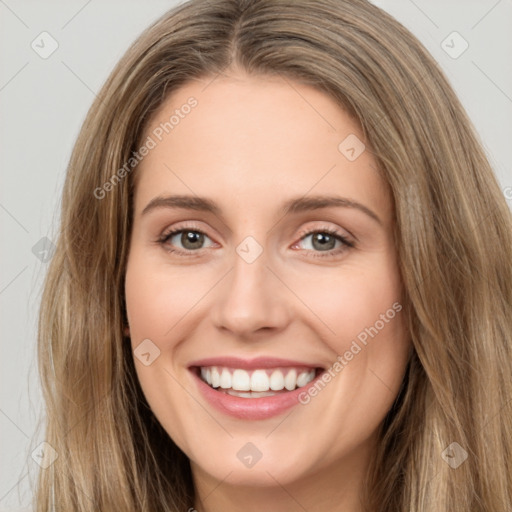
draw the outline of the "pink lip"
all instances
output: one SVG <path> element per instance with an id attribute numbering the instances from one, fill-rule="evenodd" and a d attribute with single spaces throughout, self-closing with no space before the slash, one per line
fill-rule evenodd
<path id="1" fill-rule="evenodd" d="M 248 370 L 283 367 L 301 367 L 314 368 L 321 367 L 321 365 L 304 362 L 288 360 L 279 358 L 259 357 L 248 360 L 235 357 L 215 357 L 195 361 L 190 363 L 189 367 L 200 367 L 217 366 L 244 369 Z"/>
<path id="2" fill-rule="evenodd" d="M 214 389 L 202 380 L 199 375 L 199 366 L 219 366 L 248 369 L 278 367 L 298 367 L 303 366 L 311 368 L 316 366 L 299 362 L 273 358 L 258 358 L 249 361 L 231 357 L 206 359 L 194 362 L 189 368 L 194 378 L 200 392 L 211 405 L 221 412 L 239 419 L 252 420 L 263 420 L 281 414 L 299 403 L 299 395 L 305 391 L 321 377 L 321 372 L 307 385 L 292 391 L 280 393 L 270 397 L 254 398 L 245 398 L 232 396 Z"/>

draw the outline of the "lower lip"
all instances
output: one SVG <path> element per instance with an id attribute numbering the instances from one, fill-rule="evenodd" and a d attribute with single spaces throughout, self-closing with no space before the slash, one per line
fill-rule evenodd
<path id="1" fill-rule="evenodd" d="M 194 369 L 190 370 L 195 378 L 200 391 L 209 403 L 214 407 L 221 412 L 240 419 L 251 420 L 261 420 L 276 416 L 299 404 L 299 395 L 313 385 L 317 379 L 321 377 L 321 373 L 305 386 L 285 393 L 278 393 L 274 396 L 257 398 L 245 398 L 233 396 L 222 392 L 217 391 L 202 380 Z"/>

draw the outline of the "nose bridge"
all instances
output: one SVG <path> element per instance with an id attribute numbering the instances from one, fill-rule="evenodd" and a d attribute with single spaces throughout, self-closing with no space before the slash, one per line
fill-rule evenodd
<path id="1" fill-rule="evenodd" d="M 215 303 L 214 317 L 217 327 L 226 329 L 240 336 L 248 335 L 264 328 L 280 329 L 284 327 L 289 320 L 288 310 L 283 287 L 268 268 L 270 262 L 267 253 L 259 243 L 252 237 L 247 237 L 237 247 L 234 255 L 232 268 L 219 290 L 219 295 Z"/>

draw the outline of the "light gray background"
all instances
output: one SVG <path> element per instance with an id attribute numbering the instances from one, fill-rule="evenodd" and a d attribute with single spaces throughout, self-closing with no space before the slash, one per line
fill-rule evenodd
<path id="1" fill-rule="evenodd" d="M 2 252 L 0 270 L 1 381 L 0 402 L 0 511 L 30 510 L 31 484 L 39 468 L 30 455 L 44 438 L 42 429 L 38 427 L 42 406 L 37 374 L 35 334 L 42 280 L 47 266 L 31 249 L 45 236 L 52 240 L 56 231 L 61 191 L 67 162 L 78 131 L 92 100 L 114 65 L 137 35 L 154 20 L 179 2 L 168 0 L 137 1 L 133 0 L 46 1 L 0 0 L 0 217 Z M 512 0 L 374 0 L 376 4 L 391 13 L 419 38 L 442 66 L 474 123 L 496 172 L 505 196 L 512 206 Z M 30 46 L 46 30 L 58 43 L 58 49 L 46 59 L 41 58 Z M 449 35 L 456 30 L 470 46 L 456 59 L 448 55 L 442 44 L 452 46 L 451 53 L 461 51 L 462 39 Z"/>

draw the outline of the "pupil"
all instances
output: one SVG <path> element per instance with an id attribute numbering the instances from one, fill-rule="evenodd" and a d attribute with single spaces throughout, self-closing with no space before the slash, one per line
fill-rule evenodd
<path id="1" fill-rule="evenodd" d="M 324 233 L 317 233 L 313 238 L 313 245 L 315 248 L 325 249 L 330 250 L 328 249 L 333 249 L 335 244 L 335 239 L 328 234 Z M 321 244 L 317 247 L 316 247 L 316 243 L 317 243 Z"/>
<path id="2" fill-rule="evenodd" d="M 183 233 L 181 242 L 186 249 L 195 249 L 200 248 L 202 244 L 204 239 L 204 234 L 195 232 L 189 231 Z"/>

